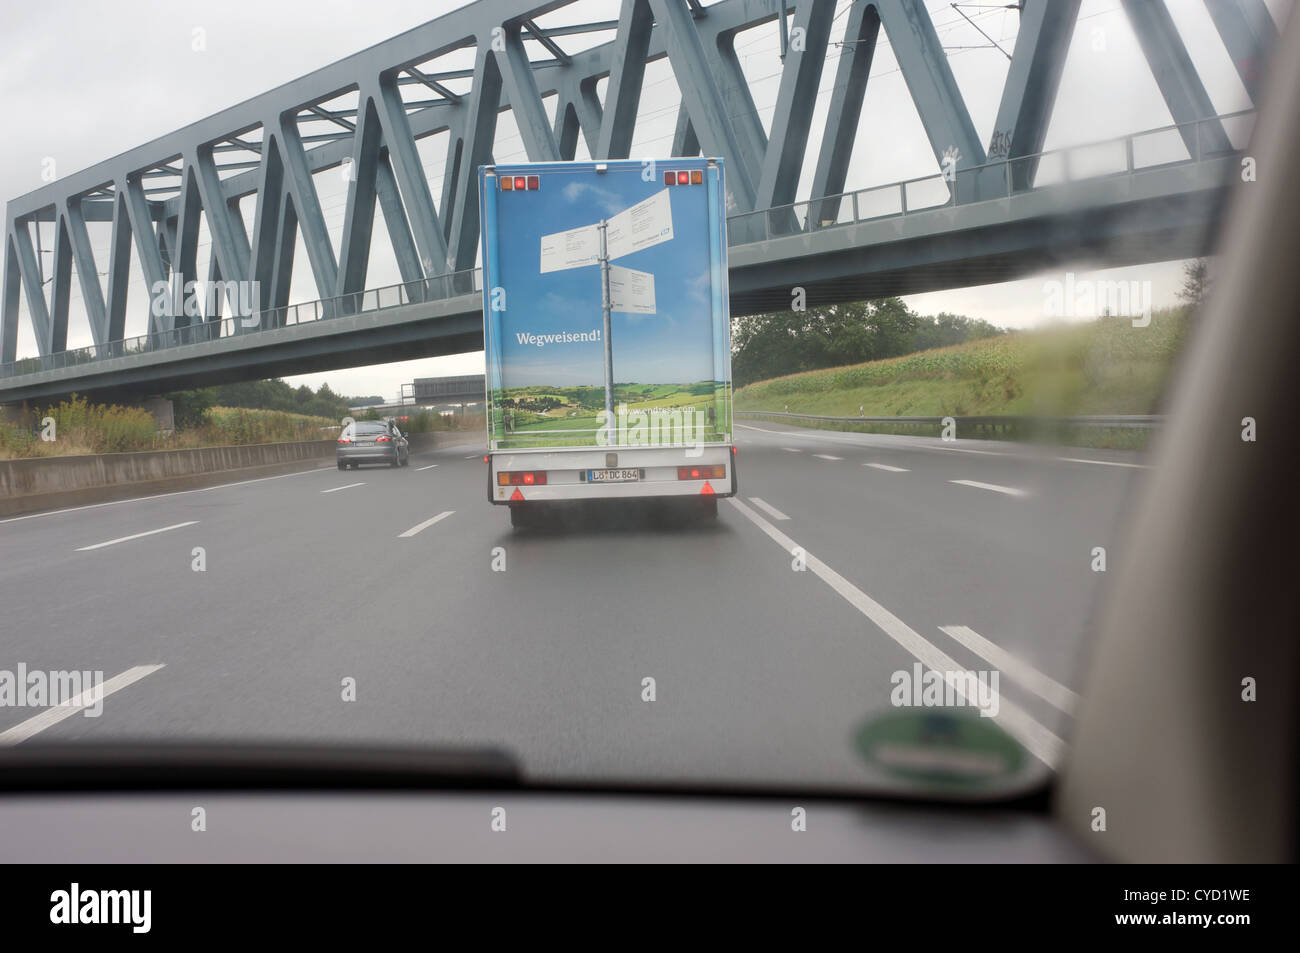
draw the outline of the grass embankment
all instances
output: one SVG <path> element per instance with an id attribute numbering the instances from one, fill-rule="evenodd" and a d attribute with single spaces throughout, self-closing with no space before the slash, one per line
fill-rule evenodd
<path id="1" fill-rule="evenodd" d="M 0 459 L 176 449 L 314 440 L 331 436 L 327 428 L 339 422 L 327 418 L 273 411 L 220 407 L 211 407 L 201 425 L 183 430 L 159 433 L 155 419 L 141 408 L 91 404 L 84 398 L 74 396 L 71 400 L 32 412 L 32 426 L 0 424 Z M 52 417 L 53 428 L 41 422 Z M 42 433 L 52 434 L 53 440 L 42 439 Z"/>
<path id="2" fill-rule="evenodd" d="M 1133 327 L 1129 318 L 1105 318 L 1084 324 L 1020 332 L 881 361 L 801 373 L 755 383 L 736 391 L 736 411 L 777 411 L 832 416 L 963 416 L 1008 415 L 1060 416 L 1155 413 L 1188 329 L 1188 311 L 1178 308 L 1154 312 L 1147 328 Z M 1133 448 L 1144 446 L 1148 432 L 1078 427 L 1028 435 L 1081 446 Z M 832 429 L 938 435 L 938 427 L 800 422 Z M 961 437 L 979 436 L 976 432 L 958 431 Z"/>

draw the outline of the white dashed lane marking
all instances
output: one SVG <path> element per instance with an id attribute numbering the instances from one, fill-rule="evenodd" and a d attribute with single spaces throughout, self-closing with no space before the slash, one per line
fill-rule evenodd
<path id="1" fill-rule="evenodd" d="M 1008 677 L 1019 683 L 1063 712 L 1071 714 L 1078 702 L 1078 696 L 1072 691 L 966 626 L 939 626 L 941 630 L 1004 673 Z"/>
<path id="2" fill-rule="evenodd" d="M 733 497 L 726 500 L 788 553 L 802 552 L 806 568 L 857 609 L 887 635 L 924 665 L 941 674 L 964 671 L 962 666 L 857 587 L 786 535 L 739 499 Z M 1010 733 L 1018 739 L 1025 748 L 1053 769 L 1060 761 L 1064 751 L 1064 742 L 1025 710 L 1009 700 L 1001 697 L 996 720 Z"/>
<path id="3" fill-rule="evenodd" d="M 355 487 L 366 485 L 364 481 L 355 483 L 323 490 L 320 492 L 325 493 L 330 493 Z"/>
<path id="4" fill-rule="evenodd" d="M 976 481 L 966 480 L 951 480 L 950 483 L 982 489 L 1017 497 L 1022 497 L 1027 496 L 1027 492 L 1021 489 Z"/>
<path id="5" fill-rule="evenodd" d="M 412 537 L 429 527 L 453 514 L 455 511 L 445 511 L 437 515 L 416 525 L 405 531 L 399 534 L 398 538 L 407 538 Z"/>

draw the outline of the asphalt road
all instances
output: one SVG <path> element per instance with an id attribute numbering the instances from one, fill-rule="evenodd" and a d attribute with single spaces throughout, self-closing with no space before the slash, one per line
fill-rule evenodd
<path id="1" fill-rule="evenodd" d="M 852 788 L 877 781 L 851 742 L 864 717 L 890 709 L 891 675 L 916 663 L 1000 673 L 1001 708 L 995 721 L 1027 746 L 1031 774 L 1046 772 L 1068 742 L 1073 695 L 1084 670 L 1089 614 L 1106 574 L 1092 571 L 1093 547 L 1111 547 L 1127 500 L 1144 472 L 1136 454 L 828 432 L 764 423 L 739 427 L 739 502 L 723 501 L 716 522 L 669 526 L 638 510 L 545 532 L 511 530 L 507 510 L 487 504 L 481 448 L 456 447 L 414 455 L 409 468 L 323 469 L 183 493 L 0 520 L 0 670 L 100 670 L 116 687 L 96 719 L 77 713 L 44 727 L 32 708 L 0 707 L 0 743 L 114 739 L 349 741 L 502 746 L 516 754 L 527 776 L 550 780 L 714 782 Z M 343 680 L 355 679 L 356 701 L 343 701 Z M 642 700 L 644 678 L 654 678 L 655 700 Z M 194 571 L 196 546 L 202 548 L 206 571 Z"/>

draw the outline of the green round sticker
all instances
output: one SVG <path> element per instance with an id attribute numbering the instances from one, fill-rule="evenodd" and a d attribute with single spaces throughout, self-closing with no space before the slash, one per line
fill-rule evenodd
<path id="1" fill-rule="evenodd" d="M 912 780 L 947 786 L 969 786 L 1004 780 L 1016 774 L 1024 763 L 1024 748 L 992 721 L 968 709 L 946 709 L 898 710 L 868 718 L 857 730 L 854 741 L 865 760 L 888 773 Z"/>

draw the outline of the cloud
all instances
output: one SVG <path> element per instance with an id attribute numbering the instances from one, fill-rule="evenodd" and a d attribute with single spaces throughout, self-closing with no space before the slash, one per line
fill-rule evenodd
<path id="1" fill-rule="evenodd" d="M 613 191 L 580 181 L 574 181 L 563 188 L 563 194 L 566 200 L 572 203 L 577 203 L 586 195 L 590 195 L 588 201 L 600 207 L 604 213 L 605 217 L 610 217 L 624 210 L 626 200 Z"/>

